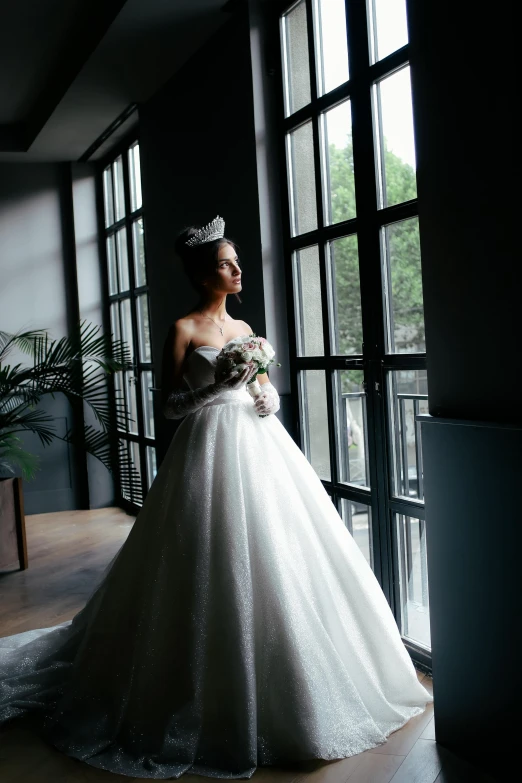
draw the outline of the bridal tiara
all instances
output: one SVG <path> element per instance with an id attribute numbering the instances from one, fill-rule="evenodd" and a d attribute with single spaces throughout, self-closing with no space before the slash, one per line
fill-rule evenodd
<path id="1" fill-rule="evenodd" d="M 211 222 L 197 231 L 185 244 L 190 247 L 206 243 L 218 239 L 223 238 L 224 234 L 225 222 L 220 216 L 216 216 Z"/>

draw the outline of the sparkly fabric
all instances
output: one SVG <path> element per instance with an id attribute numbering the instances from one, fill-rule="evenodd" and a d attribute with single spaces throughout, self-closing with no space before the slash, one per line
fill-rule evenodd
<path id="1" fill-rule="evenodd" d="M 65 753 L 91 765 L 128 776 L 157 779 L 176 778 L 186 772 L 220 778 L 250 778 L 257 766 L 313 758 L 333 759 L 347 757 L 384 742 L 388 734 L 422 711 L 432 698 L 419 682 L 386 600 L 369 566 L 340 518 L 311 465 L 275 416 L 259 417 L 245 387 L 212 401 L 182 421 L 128 538 L 106 570 L 88 602 L 70 623 L 0 639 L 0 722 L 29 711 L 41 715 L 41 735 Z M 192 354 L 186 379 L 192 389 L 211 383 L 217 349 L 204 346 Z"/>

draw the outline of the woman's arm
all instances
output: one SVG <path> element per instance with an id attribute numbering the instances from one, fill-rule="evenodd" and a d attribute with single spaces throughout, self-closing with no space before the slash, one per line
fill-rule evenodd
<path id="1" fill-rule="evenodd" d="M 267 372 L 256 375 L 256 379 L 262 388 L 262 393 L 255 398 L 254 404 L 256 411 L 259 415 L 266 415 L 277 412 L 280 408 L 280 399 L 277 391 L 270 381 L 269 377 Z M 252 333 L 252 329 L 247 323 L 243 321 L 244 324 L 249 333 Z"/>
<path id="2" fill-rule="evenodd" d="M 180 388 L 183 382 L 183 368 L 186 349 L 190 341 L 190 336 L 186 329 L 177 321 L 169 332 L 164 349 L 162 373 L 162 388 L 161 392 L 162 410 L 165 417 L 171 419 L 179 419 L 198 410 L 208 402 L 216 398 L 224 391 L 239 388 L 252 377 L 254 368 L 247 368 L 239 373 L 232 371 L 221 380 L 193 390 L 184 390 Z"/>

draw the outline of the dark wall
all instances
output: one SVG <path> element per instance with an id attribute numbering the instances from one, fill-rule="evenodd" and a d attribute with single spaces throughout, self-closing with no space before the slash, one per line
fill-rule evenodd
<path id="1" fill-rule="evenodd" d="M 90 166 L 77 166 L 73 174 L 69 163 L 1 163 L 0 171 L 0 329 L 10 332 L 33 329 L 46 329 L 52 339 L 61 339 L 80 318 L 101 324 L 100 277 L 93 172 Z M 112 477 L 99 461 L 59 440 L 44 447 L 37 436 L 24 432 L 21 437 L 28 449 L 40 457 L 40 469 L 34 479 L 24 481 L 25 510 L 28 514 L 111 505 L 114 499 Z M 56 432 L 62 437 L 70 426 L 82 426 L 82 418 L 95 425 L 88 409 L 80 404 L 74 411 L 63 394 L 55 397 L 45 396 L 40 404 L 41 409 L 53 416 Z M 6 359 L 9 364 L 31 365 L 32 358 L 20 352 L 14 352 Z"/>
<path id="2" fill-rule="evenodd" d="M 254 120 L 248 18 L 244 10 L 237 13 L 178 73 L 153 99 L 140 108 L 140 142 L 144 204 L 146 211 L 147 264 L 150 288 L 152 342 L 158 387 L 163 344 L 170 325 L 195 305 L 197 296 L 186 279 L 173 251 L 176 235 L 185 225 L 206 223 L 219 214 L 225 219 L 227 236 L 239 243 L 244 275 L 241 305 L 231 295 L 227 301 L 227 308 L 232 317 L 246 320 L 257 334 L 265 334 L 265 325 Z M 160 461 L 172 435 L 172 423 L 167 421 L 156 411 L 158 450 Z"/>
<path id="3" fill-rule="evenodd" d="M 515 56 L 516 48 L 509 4 L 500 4 L 493 14 L 470 14 L 469 4 L 446 4 L 435 0 L 409 2 L 412 74 L 417 156 L 420 231 L 422 258 L 428 371 L 430 390 L 430 414 L 495 421 L 522 422 L 522 410 L 519 380 L 522 376 L 521 325 L 519 312 L 522 271 L 518 223 L 520 209 L 519 94 Z"/>
<path id="4" fill-rule="evenodd" d="M 63 167 L 59 164 L 34 164 L 2 163 L 0 167 L 0 244 L 1 248 L 0 273 L 0 329 L 10 332 L 35 328 L 46 328 L 52 337 L 58 339 L 67 333 L 71 316 L 67 274 L 67 240 L 64 236 L 64 213 L 68 200 L 68 189 Z M 40 456 L 41 468 L 33 481 L 24 481 L 25 510 L 27 514 L 78 508 L 80 494 L 72 452 L 66 444 L 58 440 L 44 448 L 37 437 L 29 434 L 22 434 L 22 440 L 31 451 Z M 61 396 L 55 399 L 45 398 L 40 407 L 55 417 L 56 429 L 62 436 L 71 422 L 72 412 L 66 399 Z M 25 353 L 13 352 L 7 360 L 9 364 L 31 364 L 32 360 Z"/>
<path id="5" fill-rule="evenodd" d="M 516 117 L 519 87 L 516 81 L 514 27 L 508 4 L 496 6 L 493 12 L 472 14 L 468 4 L 443 4 L 438 0 L 408 1 L 418 176 L 419 211 L 426 332 L 430 419 L 421 425 L 425 475 L 425 489 L 436 739 L 504 779 L 506 729 L 520 722 L 518 702 L 521 690 L 519 656 L 520 531 L 521 521 L 519 482 L 522 471 L 520 368 L 520 255 L 517 226 L 520 174 Z"/>

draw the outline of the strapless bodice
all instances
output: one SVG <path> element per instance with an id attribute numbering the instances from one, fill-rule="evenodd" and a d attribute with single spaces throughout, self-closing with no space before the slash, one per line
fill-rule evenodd
<path id="1" fill-rule="evenodd" d="M 189 388 L 194 389 L 204 387 L 214 382 L 215 378 L 214 375 L 217 356 L 221 349 L 211 346 L 204 345 L 193 350 L 186 361 L 186 366 L 183 377 Z M 213 400 L 205 404 L 208 405 L 215 405 L 229 402 L 242 401 L 247 401 L 251 402 L 251 398 L 246 388 L 244 383 L 240 389 L 225 391 Z"/>

